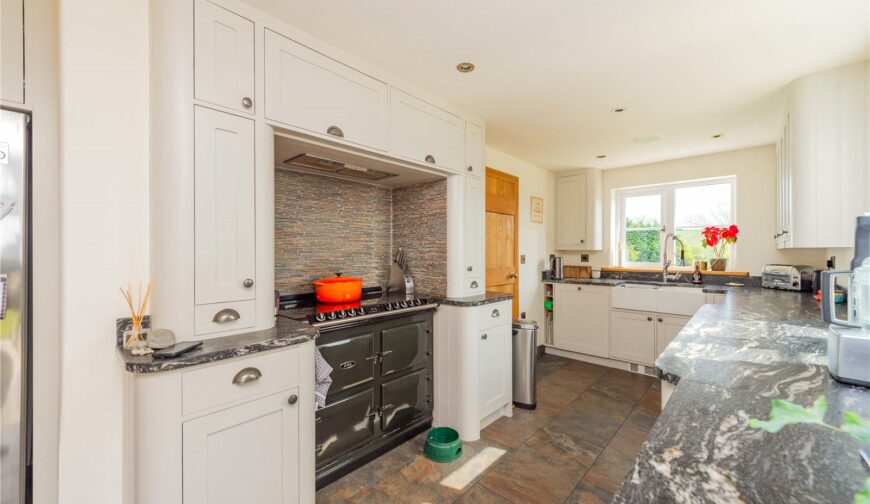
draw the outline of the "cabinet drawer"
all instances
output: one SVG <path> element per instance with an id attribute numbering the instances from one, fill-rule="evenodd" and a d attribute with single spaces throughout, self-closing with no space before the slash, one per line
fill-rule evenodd
<path id="1" fill-rule="evenodd" d="M 197 305 L 194 309 L 194 327 L 196 335 L 203 335 L 255 327 L 255 300 L 234 302 Z"/>
<path id="2" fill-rule="evenodd" d="M 478 295 L 484 294 L 485 290 L 485 277 L 480 277 L 466 278 L 464 281 L 464 287 L 463 292 L 465 296 L 469 296 Z"/>
<path id="3" fill-rule="evenodd" d="M 478 308 L 478 329 L 483 330 L 500 325 L 512 323 L 512 308 L 511 301 L 504 301 L 498 303 L 485 305 Z"/>
<path id="4" fill-rule="evenodd" d="M 182 376 L 182 390 L 183 414 L 188 415 L 212 407 L 235 402 L 247 398 L 291 387 L 298 383 L 299 351 L 293 348 L 224 363 L 209 367 L 185 372 Z M 246 383 L 233 383 L 239 380 L 244 381 L 242 370 L 248 370 L 251 377 Z M 259 373 L 259 378 L 251 379 Z"/>

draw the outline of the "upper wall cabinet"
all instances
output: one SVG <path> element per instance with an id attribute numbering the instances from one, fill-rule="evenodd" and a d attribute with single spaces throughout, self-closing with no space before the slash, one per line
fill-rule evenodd
<path id="1" fill-rule="evenodd" d="M 483 127 L 472 122 L 466 121 L 465 125 L 466 133 L 465 147 L 466 151 L 466 170 L 467 174 L 477 177 L 483 177 L 485 169 L 485 132 Z"/>
<path id="2" fill-rule="evenodd" d="M 311 132 L 340 138 L 346 141 L 384 151 L 388 149 L 389 99 L 388 86 L 384 83 L 267 29 L 265 41 L 265 115 L 269 119 Z"/>
<path id="3" fill-rule="evenodd" d="M 463 171 L 463 162 L 465 158 L 463 122 L 461 118 L 395 88 L 391 88 L 391 149 L 394 154 L 416 161 L 435 165 L 456 171 Z"/>
<path id="4" fill-rule="evenodd" d="M 556 250 L 602 250 L 602 179 L 600 170 L 588 169 L 578 173 L 556 177 Z"/>
<path id="5" fill-rule="evenodd" d="M 0 5 L 0 65 L 0 99 L 18 103 L 24 103 L 24 0 L 1 0 Z"/>
<path id="6" fill-rule="evenodd" d="M 196 0 L 195 7 L 194 50 L 195 64 L 195 98 L 200 100 L 246 113 L 254 113 L 254 23 L 207 0 Z"/>
<path id="7" fill-rule="evenodd" d="M 870 151 L 868 147 L 868 63 L 861 63 L 813 74 L 799 79 L 792 84 L 783 135 L 779 142 L 778 225 L 774 235 L 779 248 L 853 247 L 855 218 L 870 209 Z"/>

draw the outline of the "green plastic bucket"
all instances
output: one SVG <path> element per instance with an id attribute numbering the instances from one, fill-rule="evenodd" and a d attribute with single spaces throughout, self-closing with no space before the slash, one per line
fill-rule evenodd
<path id="1" fill-rule="evenodd" d="M 435 427 L 428 432 L 424 448 L 424 452 L 429 459 L 438 462 L 451 462 L 456 460 L 461 457 L 462 451 L 461 441 L 457 431 L 448 427 Z"/>

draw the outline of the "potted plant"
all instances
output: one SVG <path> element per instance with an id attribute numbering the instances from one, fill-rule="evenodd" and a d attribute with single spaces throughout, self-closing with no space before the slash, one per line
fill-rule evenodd
<path id="1" fill-rule="evenodd" d="M 710 263 L 711 270 L 716 271 L 725 271 L 727 260 L 724 256 L 726 250 L 731 244 L 736 243 L 739 230 L 737 226 L 733 224 L 727 227 L 720 227 L 712 226 L 704 228 L 701 232 L 702 236 L 702 247 L 707 248 L 711 248 L 714 256 Z"/>

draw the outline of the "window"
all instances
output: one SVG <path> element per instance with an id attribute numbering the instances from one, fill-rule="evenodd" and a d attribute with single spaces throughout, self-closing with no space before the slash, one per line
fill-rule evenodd
<path id="1" fill-rule="evenodd" d="M 617 190 L 616 195 L 617 207 L 616 220 L 617 232 L 614 258 L 619 265 L 630 267 L 653 267 L 660 268 L 662 260 L 661 242 L 665 235 L 672 232 L 685 244 L 684 262 L 680 260 L 680 246 L 674 241 L 673 247 L 668 250 L 668 257 L 678 266 L 690 266 L 695 259 L 709 258 L 709 251 L 701 246 L 701 230 L 708 226 L 725 226 L 736 223 L 734 216 L 734 177 L 681 183 L 633 189 Z M 733 246 L 725 253 L 730 268 L 734 266 Z"/>

